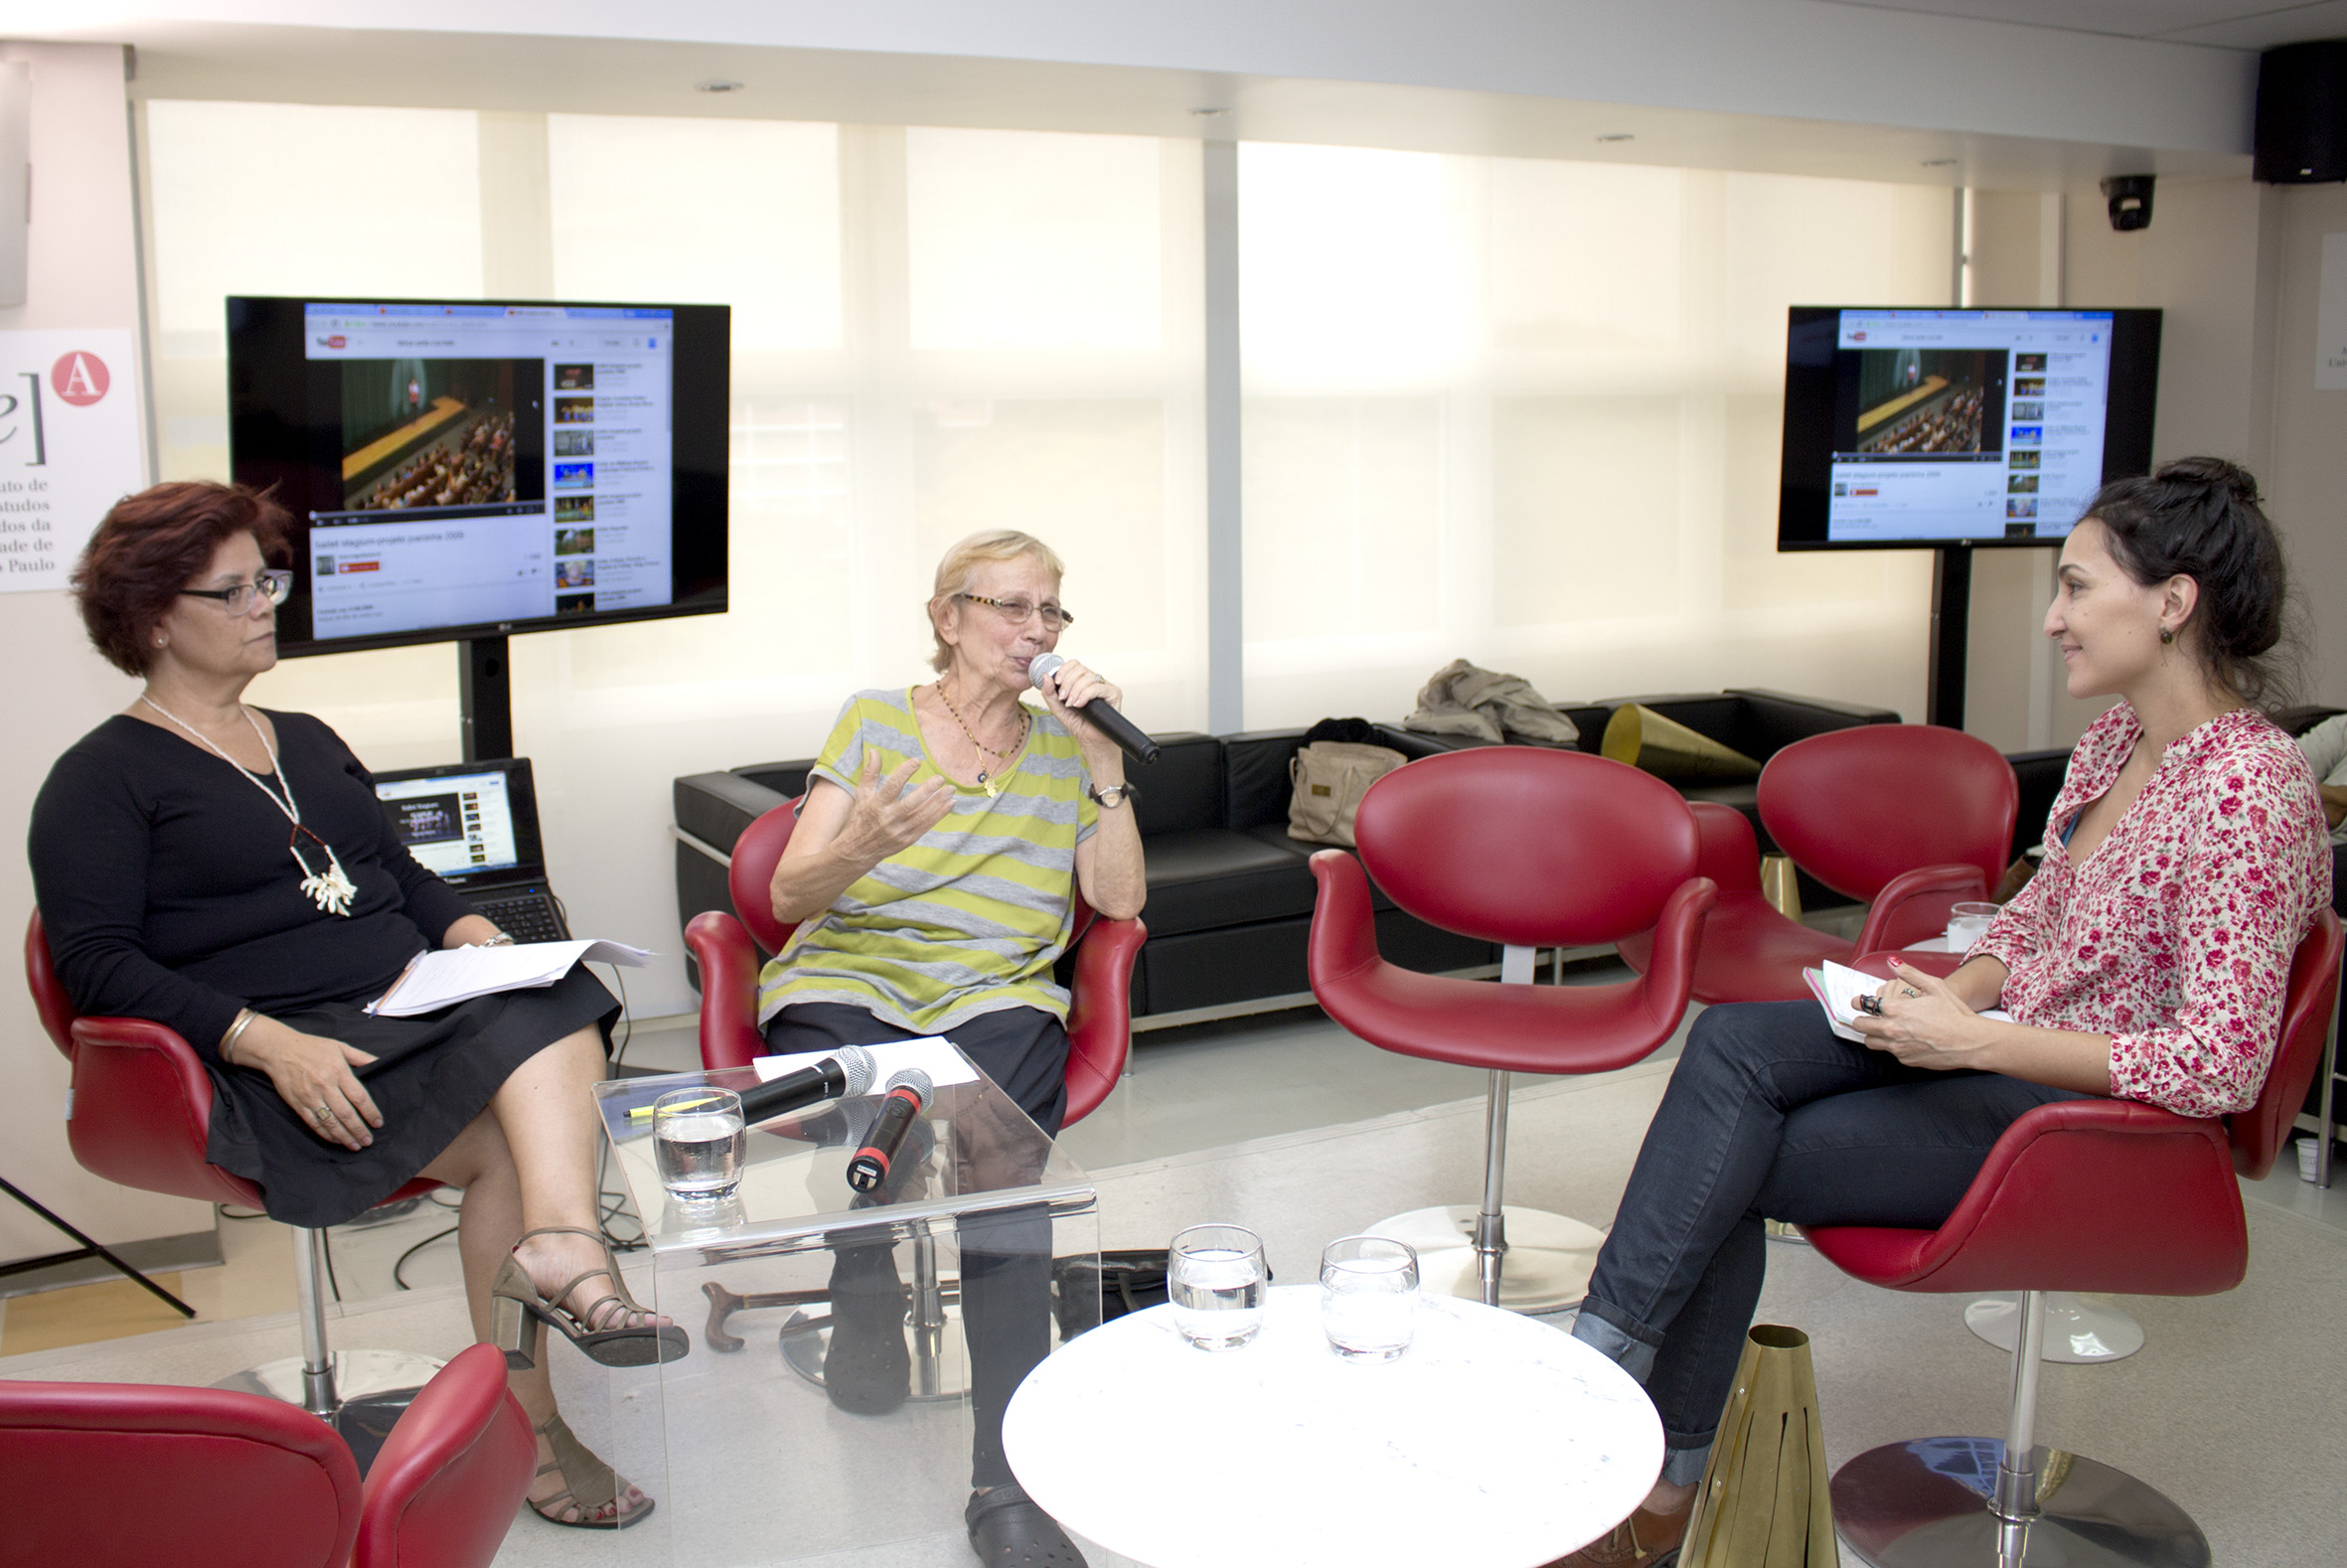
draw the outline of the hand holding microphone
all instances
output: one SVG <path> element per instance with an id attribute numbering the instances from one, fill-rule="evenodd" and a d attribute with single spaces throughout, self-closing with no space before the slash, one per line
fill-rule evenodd
<path id="1" fill-rule="evenodd" d="M 930 1102 L 934 1085 L 928 1074 L 917 1068 L 905 1068 L 892 1075 L 887 1083 L 885 1099 L 862 1148 L 852 1158 L 847 1171 L 849 1184 L 859 1192 L 873 1192 L 886 1181 L 909 1129 Z"/>
<path id="2" fill-rule="evenodd" d="M 1105 700 L 1096 698 L 1072 709 L 1097 728 L 1128 755 L 1145 764 L 1157 761 L 1161 750 L 1155 741 Z M 1035 656 L 1028 664 L 1028 675 L 1038 689 L 1056 695 L 1058 690 L 1050 679 L 1069 662 L 1055 651 Z"/>

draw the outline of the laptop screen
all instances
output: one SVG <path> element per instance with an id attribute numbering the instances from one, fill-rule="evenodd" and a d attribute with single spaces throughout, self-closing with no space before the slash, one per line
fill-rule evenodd
<path id="1" fill-rule="evenodd" d="M 528 759 L 504 759 L 379 774 L 375 786 L 394 832 L 420 865 L 456 882 L 500 873 L 538 875 L 542 853 L 539 847 L 534 793 Z"/>

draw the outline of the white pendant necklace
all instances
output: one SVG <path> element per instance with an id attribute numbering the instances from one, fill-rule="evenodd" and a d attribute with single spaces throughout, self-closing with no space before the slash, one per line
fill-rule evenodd
<path id="1" fill-rule="evenodd" d="M 207 736 L 142 693 L 140 701 L 218 755 L 262 792 L 293 824 L 287 847 L 302 873 L 301 889 L 325 912 L 348 918 L 357 890 L 330 845 L 303 824 L 288 779 L 268 738 L 248 709 L 238 706 L 264 749 L 283 797 L 242 766 Z M 300 842 L 306 836 L 326 857 L 327 870 L 314 872 L 303 855 Z"/>

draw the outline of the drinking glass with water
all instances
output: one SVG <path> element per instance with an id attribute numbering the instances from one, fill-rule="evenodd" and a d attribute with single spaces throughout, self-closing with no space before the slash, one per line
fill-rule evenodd
<path id="1" fill-rule="evenodd" d="M 1253 1231 L 1231 1224 L 1206 1224 L 1186 1228 L 1174 1237 L 1169 1254 L 1169 1297 L 1176 1330 L 1195 1346 L 1211 1350 L 1234 1348 L 1251 1340 L 1261 1327 L 1267 1273 L 1261 1240 Z"/>
<path id="2" fill-rule="evenodd" d="M 1978 901 L 1964 901 L 1953 904 L 1945 933 L 1949 951 L 1961 954 L 1983 936 L 2000 911 L 2000 906 L 1992 902 Z"/>
<path id="3" fill-rule="evenodd" d="M 655 1154 L 660 1180 L 672 1196 L 689 1203 L 725 1197 L 738 1186 L 745 1154 L 745 1124 L 740 1099 L 734 1092 L 713 1086 L 675 1090 L 661 1096 L 653 1106 Z"/>
<path id="4" fill-rule="evenodd" d="M 1338 1239 L 1325 1248 L 1322 1271 L 1324 1329 L 1330 1344 L 1340 1355 L 1359 1360 L 1382 1361 L 1398 1357 L 1411 1341 L 1420 1294 L 1419 1262 L 1414 1249 L 1402 1242 L 1362 1234 Z"/>

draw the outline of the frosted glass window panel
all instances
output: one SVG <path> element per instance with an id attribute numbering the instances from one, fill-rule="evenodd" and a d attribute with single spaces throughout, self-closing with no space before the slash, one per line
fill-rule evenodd
<path id="1" fill-rule="evenodd" d="M 477 115 L 470 111 L 154 99 L 145 108 L 152 203 L 158 349 L 162 357 L 226 357 L 224 298 L 232 294 L 340 294 L 352 297 L 479 297 L 483 279 Z"/>
<path id="2" fill-rule="evenodd" d="M 1040 400 L 929 402 L 920 407 L 915 424 L 915 505 L 923 585 L 950 545 L 978 530 L 1018 529 L 1044 541 L 1065 562 L 1064 602 L 1079 619 L 1066 635 L 1063 652 L 1112 669 L 1118 656 L 1162 654 L 1171 648 L 1177 613 L 1168 552 L 1165 409 L 1146 399 Z"/>
<path id="3" fill-rule="evenodd" d="M 1579 622 L 1677 618 L 1681 608 L 1680 403 L 1676 397 L 1548 396 L 1495 398 L 1492 411 L 1493 617 L 1499 626 L 1564 625 Z"/>
<path id="4" fill-rule="evenodd" d="M 910 340 L 915 350 L 1090 349 L 1155 350 L 1163 342 L 1165 302 L 1161 285 L 1161 143 L 1152 138 L 915 127 L 905 131 Z"/>
<path id="5" fill-rule="evenodd" d="M 1497 158 L 1490 163 L 1491 344 L 1498 351 L 1536 351 L 1588 359 L 1677 347 L 1683 334 L 1682 267 L 1684 176 L 1676 169 Z"/>
<path id="6" fill-rule="evenodd" d="M 1239 150 L 1240 285 L 1244 376 L 1249 392 L 1401 389 L 1445 378 L 1466 365 L 1478 338 L 1482 301 L 1474 231 L 1477 162 L 1428 154 L 1246 143 Z"/>
<path id="7" fill-rule="evenodd" d="M 717 303 L 732 305 L 732 343 L 738 352 L 830 350 L 841 346 L 843 331 L 838 128 L 832 124 L 552 114 L 547 124 L 554 271 L 557 293 L 569 299 Z"/>
<path id="8" fill-rule="evenodd" d="M 1722 191 L 1722 351 L 1741 383 L 1783 389 L 1787 307 L 1795 303 L 1940 307 L 1950 303 L 1954 199 L 1946 188 L 1772 175 L 1734 174 L 1714 177 Z"/>
<path id="9" fill-rule="evenodd" d="M 1442 543 L 1443 408 L 1438 397 L 1327 398 L 1256 396 L 1245 402 L 1243 429 L 1245 635 L 1250 644 L 1382 635 L 1402 626 L 1427 627 L 1439 621 L 1445 566 Z"/>

